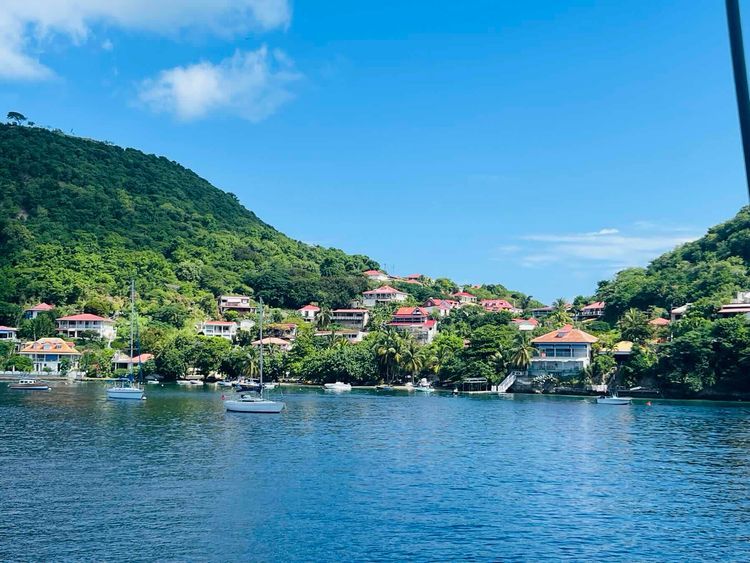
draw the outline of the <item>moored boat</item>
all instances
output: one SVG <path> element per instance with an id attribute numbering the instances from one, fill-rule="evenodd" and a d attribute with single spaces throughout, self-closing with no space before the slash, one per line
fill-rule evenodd
<path id="1" fill-rule="evenodd" d="M 425 392 L 429 393 L 434 391 L 434 389 L 430 383 L 428 382 L 426 378 L 422 378 L 418 384 L 418 385 L 414 387 L 415 392 L 416 391 Z"/>
<path id="2" fill-rule="evenodd" d="M 50 391 L 50 386 L 44 382 L 33 379 L 26 378 L 28 379 L 21 379 L 16 383 L 10 384 L 9 387 L 11 389 L 18 390 L 41 391 Z"/>
<path id="3" fill-rule="evenodd" d="M 116 384 L 112 387 L 108 387 L 106 391 L 107 399 L 115 399 L 140 400 L 144 398 L 144 390 L 136 381 L 133 371 L 133 360 L 135 347 L 140 348 L 139 342 L 138 329 L 135 313 L 135 287 L 134 280 L 131 280 L 130 289 L 130 303 L 131 307 L 130 316 L 130 359 L 128 365 L 128 377 L 116 379 Z M 139 350 L 138 361 L 138 377 L 139 381 L 143 382 L 143 377 L 140 360 L 141 355 Z"/>
<path id="4" fill-rule="evenodd" d="M 596 400 L 597 404 L 620 405 L 631 405 L 631 398 L 625 397 L 619 397 L 614 395 L 609 397 L 605 396 L 599 397 Z"/>
<path id="5" fill-rule="evenodd" d="M 330 391 L 351 391 L 352 387 L 351 384 L 338 381 L 334 383 L 328 383 L 324 384 L 324 389 Z"/>
<path id="6" fill-rule="evenodd" d="M 138 386 L 132 385 L 130 381 L 126 379 L 121 380 L 122 385 L 111 387 L 107 389 L 107 399 L 140 400 L 144 398 L 144 390 Z"/>
<path id="7" fill-rule="evenodd" d="M 381 390 L 390 391 L 394 389 L 394 387 L 390 385 L 386 384 L 380 384 L 382 385 L 377 385 L 376 388 L 377 390 Z"/>

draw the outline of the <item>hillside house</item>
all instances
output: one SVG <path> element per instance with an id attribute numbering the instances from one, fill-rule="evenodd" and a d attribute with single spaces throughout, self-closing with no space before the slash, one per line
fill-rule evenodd
<path id="1" fill-rule="evenodd" d="M 692 305 L 691 303 L 687 303 L 679 307 L 673 308 L 670 312 L 670 319 L 672 323 L 680 319 L 684 316 L 688 309 Z"/>
<path id="2" fill-rule="evenodd" d="M 477 297 L 465 291 L 459 291 L 452 295 L 455 299 L 457 301 L 462 305 L 471 304 L 477 304 Z"/>
<path id="3" fill-rule="evenodd" d="M 54 308 L 54 306 L 46 303 L 39 303 L 32 307 L 25 310 L 23 314 L 23 319 L 33 319 L 37 317 L 40 313 L 52 311 Z"/>
<path id="4" fill-rule="evenodd" d="M 320 312 L 321 308 L 316 305 L 312 304 L 308 304 L 301 308 L 297 310 L 297 311 L 304 320 L 308 322 L 315 322 L 317 316 Z"/>
<path id="5" fill-rule="evenodd" d="M 670 320 L 660 317 L 658 317 L 651 320 L 650 320 L 648 324 L 653 327 L 659 328 L 667 326 L 670 324 Z"/>
<path id="6" fill-rule="evenodd" d="M 519 308 L 518 308 L 508 301 L 504 299 L 483 299 L 479 301 L 480 306 L 487 312 L 496 312 L 507 311 L 513 314 L 518 314 L 523 311 Z"/>
<path id="7" fill-rule="evenodd" d="M 403 302 L 408 298 L 408 294 L 387 285 L 373 290 L 363 292 L 363 303 L 365 307 L 375 307 L 375 305 L 396 302 Z"/>
<path id="8" fill-rule="evenodd" d="M 334 337 L 341 337 L 350 343 L 357 343 L 362 341 L 367 334 L 366 332 L 354 329 L 340 329 L 336 330 L 315 331 L 314 336 L 317 338 L 322 338 L 326 337 L 330 339 Z"/>
<path id="9" fill-rule="evenodd" d="M 331 322 L 342 327 L 352 329 L 363 330 L 369 321 L 369 311 L 366 309 L 359 309 L 353 308 L 351 309 L 336 309 L 331 311 Z"/>
<path id="10" fill-rule="evenodd" d="M 234 339 L 240 326 L 235 322 L 218 320 L 209 320 L 201 323 L 198 328 L 198 332 L 204 336 L 221 337 L 231 341 Z"/>
<path id="11" fill-rule="evenodd" d="M 227 311 L 235 311 L 239 313 L 252 314 L 256 314 L 258 310 L 256 303 L 252 299 L 251 297 L 242 295 L 221 295 L 218 299 L 218 304 L 219 310 L 222 315 Z"/>
<path id="12" fill-rule="evenodd" d="M 272 324 L 266 325 L 265 330 L 267 335 L 288 340 L 292 340 L 296 339 L 298 327 L 295 323 L 274 323 Z"/>
<path id="13" fill-rule="evenodd" d="M 750 292 L 738 292 L 736 298 L 731 300 L 729 303 L 721 307 L 717 314 L 724 316 L 729 316 L 744 315 L 750 319 Z"/>
<path id="14" fill-rule="evenodd" d="M 430 313 L 425 309 L 421 307 L 401 307 L 393 315 L 389 326 L 393 327 L 400 331 L 411 334 L 416 340 L 422 344 L 428 344 L 433 340 L 437 333 L 437 321 L 430 319 Z"/>
<path id="15" fill-rule="evenodd" d="M 531 376 L 546 374 L 557 376 L 570 376 L 576 374 L 590 365 L 592 346 L 599 339 L 579 329 L 574 328 L 569 324 L 534 339 L 530 342 L 536 348 L 538 355 L 532 358 L 529 372 Z"/>
<path id="16" fill-rule="evenodd" d="M 577 320 L 594 320 L 599 319 L 604 316 L 605 306 L 606 306 L 605 302 L 599 301 L 587 305 L 581 308 L 581 309 L 577 316 Z"/>
<path id="17" fill-rule="evenodd" d="M 17 341 L 17 328 L 9 327 L 0 325 L 0 341 L 13 341 L 13 342 Z"/>
<path id="18" fill-rule="evenodd" d="M 56 325 L 58 333 L 69 338 L 79 338 L 86 333 L 92 333 L 96 336 L 104 340 L 111 342 L 115 337 L 116 333 L 113 320 L 92 314 L 85 313 L 81 314 L 67 316 L 56 319 Z"/>
<path id="19" fill-rule="evenodd" d="M 73 344 L 60 338 L 42 338 L 34 342 L 27 344 L 19 353 L 19 354 L 30 358 L 33 364 L 33 371 L 38 372 L 46 371 L 55 372 L 59 372 L 63 360 L 66 358 L 70 361 L 70 371 L 78 369 L 81 354 L 75 348 Z"/>
<path id="20" fill-rule="evenodd" d="M 256 348 L 261 347 L 261 343 L 264 348 L 276 348 L 285 352 L 292 348 L 292 343 L 286 340 L 280 338 L 274 337 L 265 337 L 261 340 L 257 340 L 252 342 L 252 346 Z"/>
<path id="21" fill-rule="evenodd" d="M 367 270 L 362 274 L 370 280 L 381 282 L 385 282 L 389 281 L 390 277 L 385 273 L 379 270 Z"/>
<path id="22" fill-rule="evenodd" d="M 534 319 L 542 319 L 548 316 L 554 311 L 554 307 L 550 306 L 543 306 L 545 307 L 533 308 L 529 311 Z"/>
<path id="23" fill-rule="evenodd" d="M 517 318 L 512 320 L 512 321 L 517 327 L 520 331 L 532 331 L 538 327 L 539 323 L 536 319 L 532 318 L 527 319 L 521 318 Z"/>
<path id="24" fill-rule="evenodd" d="M 435 314 L 441 318 L 449 315 L 452 310 L 458 308 L 460 305 L 458 301 L 434 298 L 430 298 L 421 306 L 431 314 Z"/>

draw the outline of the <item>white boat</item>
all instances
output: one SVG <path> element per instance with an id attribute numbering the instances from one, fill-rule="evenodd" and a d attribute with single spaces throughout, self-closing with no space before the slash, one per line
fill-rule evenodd
<path id="1" fill-rule="evenodd" d="M 269 382 L 267 383 L 263 383 L 263 389 L 268 390 L 276 389 L 277 385 L 275 382 Z"/>
<path id="2" fill-rule="evenodd" d="M 18 390 L 41 391 L 50 391 L 50 386 L 42 381 L 38 381 L 34 379 L 21 379 L 16 383 L 10 384 L 9 387 L 11 389 Z"/>
<path id="3" fill-rule="evenodd" d="M 265 399 L 260 396 L 251 396 L 243 395 L 236 399 L 224 400 L 225 410 L 233 412 L 262 413 L 272 414 L 279 413 L 285 408 L 284 402 L 272 401 Z"/>
<path id="4" fill-rule="evenodd" d="M 231 412 L 253 413 L 264 414 L 277 414 L 284 410 L 285 403 L 277 401 L 271 401 L 263 398 L 263 393 L 265 386 L 263 382 L 263 348 L 262 343 L 259 349 L 259 370 L 258 395 L 248 395 L 240 394 L 238 398 L 226 400 L 222 397 L 226 411 Z M 261 343 L 263 338 L 263 301 L 261 297 L 259 301 L 259 330 Z"/>
<path id="5" fill-rule="evenodd" d="M 620 405 L 631 405 L 631 398 L 624 397 L 612 396 L 607 397 L 603 396 L 596 399 L 597 404 Z"/>
<path id="6" fill-rule="evenodd" d="M 177 385 L 186 386 L 191 385 L 191 382 L 188 380 L 178 380 L 176 381 Z"/>
<path id="7" fill-rule="evenodd" d="M 381 385 L 377 385 L 376 388 L 378 390 L 390 391 L 394 390 L 394 387 L 392 385 L 384 384 L 379 384 Z"/>
<path id="8" fill-rule="evenodd" d="M 435 390 L 427 380 L 426 378 L 422 378 L 418 384 L 418 385 L 413 387 L 415 391 L 426 392 L 432 392 Z"/>
<path id="9" fill-rule="evenodd" d="M 190 379 L 189 384 L 195 386 L 201 385 L 202 386 L 204 384 L 203 381 L 199 380 L 191 380 Z"/>
<path id="10" fill-rule="evenodd" d="M 130 383 L 129 381 L 125 380 L 122 386 L 111 387 L 107 389 L 107 399 L 140 400 L 144 398 L 144 390 L 141 388 Z"/>
<path id="11" fill-rule="evenodd" d="M 328 383 L 324 384 L 324 389 L 330 391 L 351 391 L 352 387 L 351 384 L 338 381 L 334 383 Z"/>
<path id="12" fill-rule="evenodd" d="M 135 320 L 135 289 L 134 280 L 131 280 L 130 295 L 131 306 L 130 319 L 130 358 L 128 372 L 128 377 L 117 380 L 115 386 L 107 388 L 106 393 L 108 399 L 140 400 L 144 398 L 144 390 L 135 380 L 133 372 L 133 362 L 134 352 L 137 335 L 137 326 Z M 142 377 L 140 362 L 140 351 L 139 354 L 139 376 Z"/>
<path id="13" fill-rule="evenodd" d="M 158 380 L 147 380 L 146 384 L 157 385 L 160 383 Z"/>
<path id="14" fill-rule="evenodd" d="M 232 387 L 234 384 L 232 382 L 224 381 L 218 381 L 217 384 L 220 387 Z"/>

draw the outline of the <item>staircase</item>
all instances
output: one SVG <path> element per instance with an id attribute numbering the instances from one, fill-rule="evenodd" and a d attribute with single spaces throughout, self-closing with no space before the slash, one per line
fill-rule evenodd
<path id="1" fill-rule="evenodd" d="M 497 387 L 497 393 L 506 393 L 509 388 L 514 384 L 516 380 L 519 375 L 523 375 L 523 372 L 516 371 L 512 371 Z"/>

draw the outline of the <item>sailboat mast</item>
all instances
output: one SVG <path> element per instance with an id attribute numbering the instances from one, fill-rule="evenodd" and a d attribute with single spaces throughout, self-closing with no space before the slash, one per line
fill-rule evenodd
<path id="1" fill-rule="evenodd" d="M 259 300 L 260 307 L 259 322 L 259 333 L 260 347 L 259 366 L 261 393 L 263 389 L 263 312 L 263 301 L 261 297 Z"/>
<path id="2" fill-rule="evenodd" d="M 131 305 L 130 316 L 130 351 L 129 372 L 129 379 L 133 380 L 133 364 L 134 342 L 134 311 L 135 313 L 134 304 L 134 280 L 131 279 L 130 296 Z"/>

